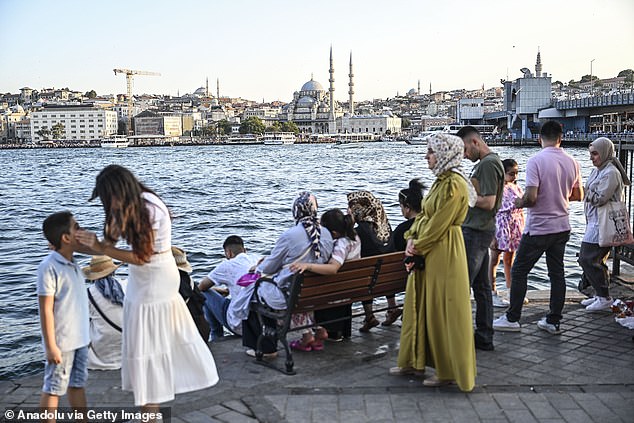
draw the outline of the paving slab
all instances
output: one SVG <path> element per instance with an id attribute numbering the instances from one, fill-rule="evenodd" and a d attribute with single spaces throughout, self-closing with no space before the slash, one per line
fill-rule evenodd
<path id="1" fill-rule="evenodd" d="M 328 343 L 322 352 L 294 352 L 297 375 L 289 376 L 260 365 L 246 355 L 239 339 L 233 338 L 209 344 L 218 368 L 220 382 L 214 387 L 177 396 L 175 400 L 161 406 L 171 407 L 173 422 L 388 422 L 392 421 L 487 422 L 632 422 L 634 406 L 634 343 L 631 339 L 634 332 L 617 324 L 610 313 L 589 313 L 578 304 L 579 296 L 568 296 L 561 327 L 564 332 L 559 337 L 540 331 L 535 323 L 548 312 L 547 298 L 542 292 L 540 297 L 533 297 L 523 310 L 521 333 L 495 333 L 495 351 L 477 351 L 477 385 L 472 393 L 462 393 L 454 386 L 430 389 L 422 386 L 422 378 L 388 375 L 388 369 L 395 365 L 399 346 L 400 322 L 389 327 L 378 326 L 368 334 L 359 334 L 360 319 L 353 321 L 353 336 L 344 342 Z M 89 407 L 133 407 L 132 394 L 120 389 L 120 371 L 90 371 L 87 393 Z M 38 405 L 42 381 L 41 373 L 0 383 L 0 411 Z M 281 366 L 284 360 L 282 351 L 278 360 Z M 503 312 L 496 308 L 496 316 Z M 60 405 L 68 405 L 63 398 Z"/>

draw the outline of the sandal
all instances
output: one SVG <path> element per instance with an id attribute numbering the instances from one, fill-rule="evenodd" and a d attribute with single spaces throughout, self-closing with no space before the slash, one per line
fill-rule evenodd
<path id="1" fill-rule="evenodd" d="M 367 317 L 364 321 L 364 323 L 359 329 L 359 331 L 363 333 L 369 332 L 371 328 L 378 326 L 380 324 L 378 320 L 372 315 L 369 319 Z"/>
<path id="2" fill-rule="evenodd" d="M 328 339 L 328 333 L 326 329 L 322 327 L 319 327 L 315 332 L 315 339 L 323 341 L 324 340 Z"/>
<path id="3" fill-rule="evenodd" d="M 402 309 L 398 308 L 399 309 L 394 309 L 386 311 L 386 319 L 380 324 L 383 326 L 389 326 L 393 324 L 402 314 L 403 313 Z"/>
<path id="4" fill-rule="evenodd" d="M 302 344 L 300 340 L 295 340 L 290 343 L 290 345 L 291 349 L 300 351 L 309 352 L 313 350 L 312 344 Z M 322 348 L 323 350 L 323 346 L 322 344 Z"/>
<path id="5" fill-rule="evenodd" d="M 314 341 L 309 345 L 312 349 L 312 351 L 321 351 L 324 349 L 324 345 L 323 342 L 319 341 Z"/>

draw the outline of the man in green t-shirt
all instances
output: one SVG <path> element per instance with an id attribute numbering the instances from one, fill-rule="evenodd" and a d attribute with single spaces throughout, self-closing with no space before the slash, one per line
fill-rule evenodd
<path id="1" fill-rule="evenodd" d="M 469 276 L 476 306 L 475 320 L 476 324 L 475 335 L 475 347 L 484 350 L 493 350 L 493 319 L 492 286 L 489 275 L 489 247 L 495 235 L 495 217 L 501 203 L 504 183 L 504 169 L 501 161 L 497 154 L 492 152 L 475 127 L 465 126 L 456 134 L 462 138 L 465 147 L 464 156 L 473 162 L 478 162 L 472 170 L 471 181 L 477 193 L 476 205 L 470 207 L 462 227 L 468 264 Z"/>

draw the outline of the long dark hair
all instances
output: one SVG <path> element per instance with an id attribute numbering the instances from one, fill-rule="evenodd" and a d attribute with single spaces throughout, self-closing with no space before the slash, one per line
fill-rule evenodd
<path id="1" fill-rule="evenodd" d="M 145 202 L 141 195 L 144 191 L 156 195 L 153 191 L 138 181 L 132 172 L 124 167 L 117 165 L 109 165 L 102 170 L 96 178 L 96 183 L 90 200 L 99 197 L 105 210 L 104 238 L 115 244 L 121 238 L 125 239 L 131 246 L 134 252 L 141 260 L 148 263 L 153 252 L 153 232 L 150 219 L 150 215 Z"/>
<path id="2" fill-rule="evenodd" d="M 518 164 L 514 159 L 510 158 L 506 159 L 505 158 L 502 162 L 504 169 L 505 172 L 507 172 L 513 168 L 513 167 L 518 166 Z"/>
<path id="3" fill-rule="evenodd" d="M 409 188 L 403 189 L 399 192 L 399 202 L 405 206 L 416 211 L 417 213 L 421 213 L 421 202 L 423 198 L 424 191 L 427 187 L 418 179 L 412 179 L 409 183 Z"/>
<path id="4" fill-rule="evenodd" d="M 347 237 L 352 240 L 356 240 L 356 232 L 354 228 L 354 221 L 352 216 L 344 214 L 340 209 L 334 208 L 323 213 L 321 217 L 321 224 L 331 232 L 335 231 L 342 235 Z"/>

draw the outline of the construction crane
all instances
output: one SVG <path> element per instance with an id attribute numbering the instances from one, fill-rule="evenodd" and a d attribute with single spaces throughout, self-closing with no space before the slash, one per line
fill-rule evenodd
<path id="1" fill-rule="evenodd" d="M 131 124 L 133 103 L 132 96 L 132 88 L 133 76 L 137 75 L 160 76 L 160 73 L 154 72 L 134 70 L 124 69 L 113 69 L 115 75 L 120 74 L 126 74 L 127 90 L 127 104 L 128 108 L 127 113 L 127 127 L 128 135 L 131 135 Z"/>

